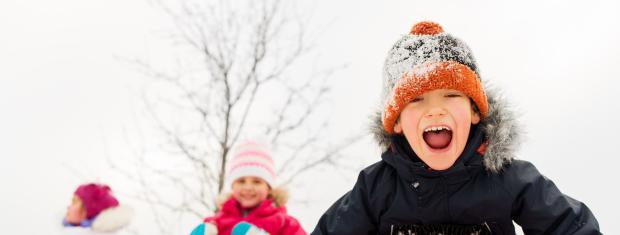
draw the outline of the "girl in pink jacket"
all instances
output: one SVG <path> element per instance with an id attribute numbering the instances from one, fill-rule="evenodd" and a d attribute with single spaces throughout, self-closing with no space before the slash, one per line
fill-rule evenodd
<path id="1" fill-rule="evenodd" d="M 288 196 L 285 190 L 281 188 L 272 188 L 275 182 L 276 174 L 273 160 L 264 147 L 253 142 L 247 142 L 237 147 L 228 169 L 227 179 L 231 184 L 232 192 L 225 197 L 225 201 L 221 204 L 219 212 L 215 215 L 204 219 L 204 223 L 194 229 L 190 235 L 240 235 L 244 234 L 267 235 L 307 235 L 296 219 L 287 214 L 285 204 Z"/>

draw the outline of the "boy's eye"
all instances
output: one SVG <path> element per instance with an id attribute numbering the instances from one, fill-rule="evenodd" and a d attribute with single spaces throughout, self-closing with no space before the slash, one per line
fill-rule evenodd
<path id="1" fill-rule="evenodd" d="M 412 100 L 409 102 L 412 103 L 421 101 L 424 99 L 421 97 L 417 97 Z"/>
<path id="2" fill-rule="evenodd" d="M 451 93 L 453 94 L 448 94 L 444 96 L 447 97 L 451 97 L 449 98 L 454 97 L 461 97 L 461 95 L 459 94 Z"/>

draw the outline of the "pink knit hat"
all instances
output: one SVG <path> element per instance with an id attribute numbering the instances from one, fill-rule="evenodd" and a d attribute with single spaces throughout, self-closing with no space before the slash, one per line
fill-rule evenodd
<path id="1" fill-rule="evenodd" d="M 276 173 L 273 159 L 272 159 L 266 146 L 257 143 L 252 141 L 249 141 L 239 145 L 234 149 L 232 158 L 229 164 L 227 180 L 231 183 L 235 180 L 241 177 L 250 176 L 258 177 L 264 180 L 273 188 L 276 178 Z"/>
<path id="2" fill-rule="evenodd" d="M 116 198 L 111 194 L 111 190 L 109 186 L 101 184 L 90 183 L 79 186 L 76 190 L 74 194 L 82 200 L 84 208 L 86 209 L 87 219 L 91 219 L 98 215 L 102 211 L 108 208 L 120 205 Z"/>

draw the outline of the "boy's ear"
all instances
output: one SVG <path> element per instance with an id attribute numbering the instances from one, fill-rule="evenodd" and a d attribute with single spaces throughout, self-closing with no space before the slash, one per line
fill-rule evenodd
<path id="1" fill-rule="evenodd" d="M 394 128 L 393 128 L 395 133 L 400 134 L 402 133 L 402 128 L 400 124 L 400 119 L 397 119 L 395 126 L 394 124 Z"/>
<path id="2" fill-rule="evenodd" d="M 474 124 L 474 125 L 479 123 L 481 119 L 480 117 L 480 113 L 479 109 L 476 105 L 472 98 L 469 98 L 469 99 L 471 106 L 472 116 L 471 121 L 472 119 L 472 124 Z"/>
<path id="3" fill-rule="evenodd" d="M 474 123 L 474 125 L 479 123 L 481 119 L 480 116 L 480 114 L 479 113 L 474 111 L 473 113 L 472 111 L 472 116 L 471 121 L 473 125 Z"/>

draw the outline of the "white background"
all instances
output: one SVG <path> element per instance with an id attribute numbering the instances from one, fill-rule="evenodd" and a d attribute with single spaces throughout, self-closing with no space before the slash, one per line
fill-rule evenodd
<path id="1" fill-rule="evenodd" d="M 527 133 L 525 143 L 519 153 L 520 158 L 531 161 L 564 192 L 586 203 L 595 213 L 604 234 L 619 234 L 620 230 L 615 224 L 618 207 L 618 142 L 620 106 L 617 96 L 620 92 L 620 8 L 616 1 L 513 1 L 507 4 L 496 1 L 351 1 L 318 1 L 314 10 L 316 23 L 333 22 L 318 44 L 324 58 L 338 64 L 346 63 L 349 67 L 334 79 L 332 110 L 336 132 L 348 133 L 366 131 L 369 115 L 379 101 L 382 64 L 388 48 L 418 20 L 433 20 L 443 25 L 444 30 L 464 40 L 474 51 L 483 77 L 501 88 L 520 114 Z M 167 19 L 145 1 L 97 0 L 20 1 L 3 0 L 0 4 L 0 227 L 2 234 L 34 234 L 55 230 L 76 186 L 86 181 L 106 181 L 119 191 L 130 191 L 121 178 L 108 171 L 104 156 L 125 156 L 134 151 L 125 139 L 144 118 L 140 110 L 140 90 L 146 79 L 120 61 L 119 57 L 147 56 L 161 40 L 161 29 Z M 327 185 L 309 185 L 292 193 L 314 199 L 311 203 L 292 200 L 289 212 L 299 218 L 309 233 L 323 211 L 353 185 L 357 172 L 338 173 L 318 172 L 311 175 Z M 359 160 L 353 166 L 366 165 L 379 160 L 378 149 L 367 140 L 356 151 Z M 137 220 L 135 226 L 149 226 L 148 221 Z M 149 214 L 137 206 L 137 215 Z"/>

